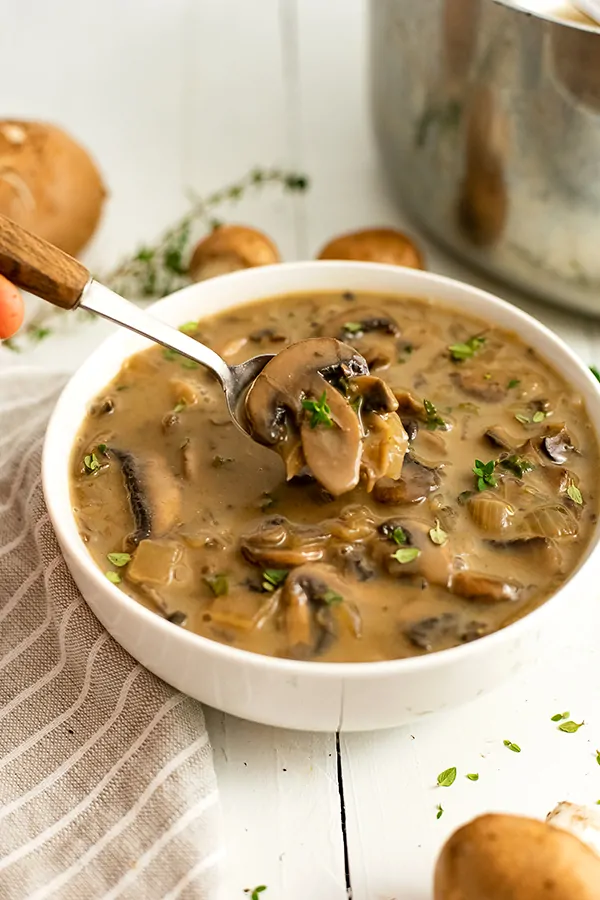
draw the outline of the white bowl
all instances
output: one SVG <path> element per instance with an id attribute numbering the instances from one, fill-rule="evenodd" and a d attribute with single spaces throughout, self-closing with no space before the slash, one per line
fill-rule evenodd
<path id="1" fill-rule="evenodd" d="M 68 566 L 86 601 L 106 628 L 129 653 L 158 676 L 192 697 L 233 715 L 271 725 L 306 730 L 367 730 L 396 726 L 428 713 L 459 705 L 495 687 L 536 657 L 576 610 L 576 600 L 594 587 L 594 562 L 600 558 L 598 526 L 578 569 L 550 600 L 518 622 L 470 644 L 416 658 L 366 663 L 303 662 L 262 656 L 217 643 L 173 625 L 142 606 L 110 583 L 92 560 L 78 532 L 69 496 L 69 463 L 72 446 L 90 402 L 118 372 L 125 358 L 149 345 L 147 341 L 122 329 L 100 346 L 72 378 L 59 399 L 48 428 L 43 454 L 43 484 L 48 510 Z M 196 284 L 156 303 L 151 310 L 158 317 L 174 325 L 257 299 L 287 293 L 349 290 L 401 294 L 430 299 L 514 331 L 552 363 L 585 399 L 589 416 L 600 433 L 600 390 L 587 368 L 551 331 L 513 306 L 466 284 L 425 272 L 375 264 L 335 262 L 301 262 L 248 270 Z"/>

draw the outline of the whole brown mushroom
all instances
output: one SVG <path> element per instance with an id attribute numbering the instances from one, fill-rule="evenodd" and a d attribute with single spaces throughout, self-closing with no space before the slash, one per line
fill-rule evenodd
<path id="1" fill-rule="evenodd" d="M 434 900 L 517 900 L 600 900 L 600 859 L 588 845 L 569 832 L 537 820 L 519 816 L 491 814 L 479 817 L 456 831 L 445 844 L 437 861 L 434 883 Z"/>
<path id="2" fill-rule="evenodd" d="M 280 256 L 276 246 L 267 235 L 256 229 L 246 226 L 232 224 L 217 227 L 198 243 L 192 255 L 189 267 L 190 278 L 196 282 L 230 272 L 253 267 L 274 264 L 280 262 Z"/>
<path id="3" fill-rule="evenodd" d="M 389 228 L 378 228 L 347 233 L 332 240 L 323 247 L 318 256 L 322 260 L 351 260 L 383 263 L 419 269 L 425 269 L 425 263 L 423 255 L 417 246 L 408 236 L 397 230 Z"/>
<path id="4" fill-rule="evenodd" d="M 100 174 L 94 162 L 84 148 L 58 127 L 40 122 L 20 120 L 0 120 L 0 213 L 72 255 L 76 255 L 87 243 L 97 227 L 106 193 Z"/>

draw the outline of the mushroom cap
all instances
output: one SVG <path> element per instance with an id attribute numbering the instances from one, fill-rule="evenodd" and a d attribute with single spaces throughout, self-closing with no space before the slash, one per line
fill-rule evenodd
<path id="1" fill-rule="evenodd" d="M 600 808 L 583 806 L 564 801 L 556 806 L 546 817 L 546 822 L 554 827 L 561 828 L 573 834 L 585 843 L 600 857 Z"/>
<path id="2" fill-rule="evenodd" d="M 318 256 L 320 260 L 353 260 L 384 263 L 401 266 L 422 269 L 426 267 L 422 252 L 410 238 L 398 230 L 387 228 L 379 228 L 356 231 L 345 234 L 333 239 L 322 248 Z"/>
<path id="3" fill-rule="evenodd" d="M 492 814 L 479 817 L 456 831 L 445 844 L 437 861 L 434 880 L 434 900 L 559 900 L 597 900 L 600 895 L 600 860 L 589 847 L 573 835 L 538 820 L 518 816 Z"/>
<path id="4" fill-rule="evenodd" d="M 366 362 L 353 348 L 333 338 L 312 338 L 290 345 L 271 359 L 253 383 L 246 397 L 245 410 L 252 435 L 257 440 L 268 445 L 283 444 L 290 425 L 295 425 L 299 432 L 305 459 L 313 475 L 332 495 L 336 496 L 352 489 L 358 483 L 362 448 L 362 435 L 358 417 L 344 396 L 326 380 L 323 373 L 332 372 L 348 376 L 368 373 Z M 324 395 L 332 420 L 331 428 L 320 425 L 313 427 L 303 412 L 302 400 L 308 397 L 318 400 Z"/>
<path id="5" fill-rule="evenodd" d="M 247 226 L 230 224 L 217 227 L 199 242 L 193 252 L 189 266 L 189 272 L 193 281 L 197 282 L 216 275 L 241 269 L 272 264 L 280 262 L 280 256 L 277 247 L 267 235 L 256 229 Z"/>
<path id="6" fill-rule="evenodd" d="M 77 254 L 89 240 L 97 227 L 106 193 L 101 176 L 94 162 L 84 148 L 58 127 L 37 121 L 15 120 L 0 120 L 0 212 L 44 239 L 53 243 L 71 255 Z"/>

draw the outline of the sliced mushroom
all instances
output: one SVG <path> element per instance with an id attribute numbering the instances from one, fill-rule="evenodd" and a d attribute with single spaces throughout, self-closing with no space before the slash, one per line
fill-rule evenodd
<path id="1" fill-rule="evenodd" d="M 344 574 L 361 582 L 367 581 L 375 577 L 376 571 L 369 558 L 369 552 L 366 546 L 362 544 L 344 543 L 334 543 L 329 550 L 328 557 L 330 562 L 338 567 Z"/>
<path id="2" fill-rule="evenodd" d="M 464 569 L 454 573 L 451 578 L 449 587 L 452 593 L 467 599 L 472 599 L 487 603 L 494 603 L 517 600 L 522 590 L 522 586 L 514 580 L 501 578 L 473 571 L 469 569 Z"/>
<path id="3" fill-rule="evenodd" d="M 277 248 L 268 236 L 254 228 L 238 225 L 224 225 L 216 228 L 198 243 L 192 255 L 189 267 L 190 276 L 195 283 L 211 277 L 238 270 L 281 262 Z"/>
<path id="4" fill-rule="evenodd" d="M 411 444 L 409 458 L 418 464 L 428 469 L 433 469 L 440 470 L 444 468 L 448 460 L 448 452 L 446 440 L 442 433 L 425 429 L 421 429 L 415 437 Z"/>
<path id="5" fill-rule="evenodd" d="M 400 329 L 396 321 L 389 315 L 367 307 L 354 307 L 337 314 L 326 322 L 323 328 L 324 333 L 345 342 L 362 339 L 366 334 L 375 332 L 397 338 L 400 334 Z"/>
<path id="6" fill-rule="evenodd" d="M 380 412 L 395 412 L 398 407 L 398 402 L 389 386 L 381 379 L 371 375 L 360 375 L 348 380 L 348 394 L 350 401 L 357 403 L 360 397 L 360 413 L 373 411 Z"/>
<path id="7" fill-rule="evenodd" d="M 485 431 L 485 436 L 489 443 L 493 446 L 507 451 L 511 451 L 517 448 L 521 442 L 517 439 L 513 438 L 502 426 L 492 426 Z"/>
<path id="8" fill-rule="evenodd" d="M 376 310 L 368 308 L 353 308 L 328 320 L 323 327 L 323 334 L 330 335 L 356 347 L 366 360 L 370 368 L 383 368 L 396 362 L 399 352 L 398 348 L 399 326 L 393 318 Z"/>
<path id="9" fill-rule="evenodd" d="M 389 228 L 362 230 L 345 234 L 332 240 L 321 249 L 318 259 L 370 261 L 421 269 L 425 268 L 423 255 L 414 242 L 402 232 Z"/>
<path id="10" fill-rule="evenodd" d="M 416 504 L 425 501 L 432 492 L 438 489 L 440 482 L 437 472 L 419 464 L 415 461 L 409 459 L 404 464 L 401 478 L 395 482 L 390 478 L 381 478 L 375 485 L 373 489 L 373 496 L 376 501 L 383 504 L 397 505 Z"/>
<path id="11" fill-rule="evenodd" d="M 400 416 L 409 415 L 413 415 L 422 420 L 425 420 L 426 416 L 423 402 L 417 398 L 410 392 L 404 389 L 394 389 L 394 394 L 398 404 L 398 412 Z"/>
<path id="12" fill-rule="evenodd" d="M 449 542 L 442 545 L 435 544 L 428 535 L 432 525 L 420 520 L 410 518 L 391 519 L 380 527 L 384 537 L 388 534 L 393 538 L 379 540 L 372 550 L 374 560 L 389 574 L 395 577 L 421 576 L 429 583 L 446 587 L 450 576 L 452 564 L 452 556 Z M 408 561 L 399 561 L 396 551 L 411 548 L 418 550 L 418 554 Z M 392 537 L 400 527 L 404 541 L 399 543 Z"/>
<path id="13" fill-rule="evenodd" d="M 316 527 L 295 525 L 283 517 L 273 517 L 263 521 L 255 530 L 242 536 L 240 546 L 243 555 L 249 562 L 265 567 L 282 568 L 292 568 L 322 559 L 329 535 Z"/>
<path id="14" fill-rule="evenodd" d="M 430 652 L 440 646 L 448 637 L 456 634 L 457 628 L 457 618 L 456 614 L 446 612 L 436 616 L 430 616 L 416 621 L 405 627 L 404 634 L 413 645 L 422 650 Z"/>
<path id="15" fill-rule="evenodd" d="M 481 401 L 491 403 L 498 403 L 506 398 L 508 391 L 505 374 L 501 371 L 493 371 L 479 364 L 475 366 L 462 365 L 452 372 L 450 377 L 464 393 Z"/>
<path id="16" fill-rule="evenodd" d="M 327 379 L 351 377 L 368 373 L 367 363 L 354 349 L 332 338 L 312 338 L 289 346 L 271 360 L 253 383 L 246 397 L 246 414 L 253 435 L 258 441 L 271 446 L 280 444 L 290 431 L 298 436 L 306 463 L 315 478 L 334 497 L 353 489 L 359 481 L 362 447 L 361 427 L 356 413 L 347 400 Z M 315 422 L 304 408 L 303 401 L 310 399 L 318 403 L 323 398 L 329 410 L 329 421 Z M 297 474 L 298 465 L 296 460 L 292 474 Z"/>
<path id="17" fill-rule="evenodd" d="M 560 424 L 549 429 L 546 435 L 542 438 L 541 447 L 546 456 L 559 465 L 564 465 L 575 448 L 571 438 L 564 424 Z"/>
<path id="18" fill-rule="evenodd" d="M 351 599 L 345 595 L 348 589 L 333 567 L 322 565 L 302 567 L 289 574 L 280 591 L 280 610 L 287 638 L 289 655 L 297 659 L 309 659 L 325 651 L 335 637 L 342 618 L 355 638 L 361 637 L 361 623 L 359 614 Z"/>
<path id="19" fill-rule="evenodd" d="M 138 460 L 130 453 L 111 447 L 108 453 L 117 459 L 120 465 L 136 530 L 127 537 L 127 544 L 130 548 L 136 546 L 143 540 L 164 535 L 177 523 L 181 513 L 181 497 L 178 484 L 166 461 L 158 455 L 147 457 L 143 460 Z"/>

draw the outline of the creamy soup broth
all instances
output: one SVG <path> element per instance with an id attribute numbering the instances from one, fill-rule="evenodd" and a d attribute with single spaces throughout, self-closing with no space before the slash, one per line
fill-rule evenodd
<path id="1" fill-rule="evenodd" d="M 229 310 L 183 328 L 235 363 L 312 336 L 329 335 L 350 343 L 393 390 L 409 443 L 400 480 L 382 478 L 368 493 L 364 483 L 335 499 L 305 472 L 286 483 L 282 458 L 243 435 L 230 420 L 220 388 L 208 373 L 179 355 L 155 346 L 126 360 L 119 374 L 92 405 L 75 444 L 71 463 L 73 508 L 82 539 L 101 570 L 135 600 L 177 625 L 216 641 L 261 654 L 320 661 L 371 661 L 415 656 L 468 642 L 504 627 L 543 603 L 577 567 L 590 537 L 597 514 L 598 443 L 581 398 L 520 337 L 431 302 L 346 292 L 277 297 Z"/>

